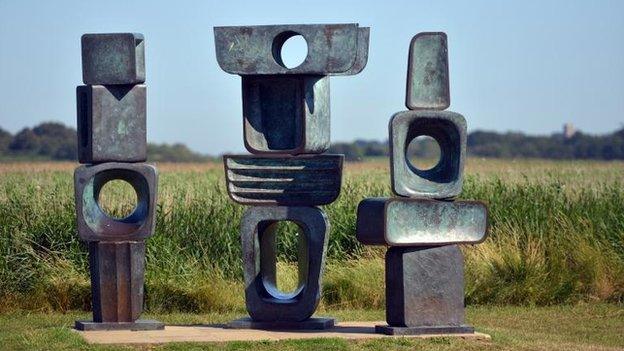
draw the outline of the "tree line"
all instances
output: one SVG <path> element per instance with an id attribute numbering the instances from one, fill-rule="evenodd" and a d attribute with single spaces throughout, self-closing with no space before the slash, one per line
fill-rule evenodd
<path id="1" fill-rule="evenodd" d="M 602 135 L 592 135 L 579 132 L 568 138 L 559 133 L 546 136 L 532 136 L 516 132 L 503 133 L 483 131 L 475 131 L 468 134 L 467 143 L 468 154 L 473 156 L 499 158 L 528 158 L 624 160 L 624 127 L 614 132 Z M 71 161 L 77 159 L 77 151 L 76 130 L 56 122 L 44 122 L 32 128 L 25 128 L 13 135 L 0 127 L 0 160 L 64 160 Z M 332 144 L 329 152 L 344 154 L 347 160 L 356 161 L 371 157 L 389 157 L 389 141 L 357 140 L 349 143 L 341 142 Z M 185 162 L 200 162 L 215 158 L 192 151 L 185 144 L 158 144 L 148 143 L 148 161 Z M 431 139 L 413 141 L 408 149 L 408 154 L 420 157 L 436 157 L 439 153 L 436 142 Z"/>
<path id="2" fill-rule="evenodd" d="M 532 136 L 516 132 L 503 133 L 483 131 L 475 131 L 468 134 L 467 141 L 467 153 L 472 156 L 498 158 L 529 158 L 623 160 L 624 156 L 624 127 L 614 132 L 602 135 L 592 135 L 579 132 L 568 138 L 559 133 L 546 136 Z M 345 154 L 348 160 L 361 160 L 367 157 L 389 156 L 389 148 L 388 141 L 377 141 L 358 140 L 348 143 L 336 143 L 330 148 L 330 152 Z M 408 150 L 408 154 L 423 157 L 434 157 L 440 153 L 435 141 L 430 139 L 416 142 Z"/>
<path id="3" fill-rule="evenodd" d="M 76 130 L 56 122 L 44 122 L 32 128 L 25 128 L 13 135 L 0 127 L 0 161 L 25 160 L 60 160 L 73 161 L 77 160 L 77 139 Z M 148 143 L 147 152 L 149 161 L 178 162 L 198 162 L 210 160 L 211 157 L 194 152 L 183 144 L 158 144 Z"/>

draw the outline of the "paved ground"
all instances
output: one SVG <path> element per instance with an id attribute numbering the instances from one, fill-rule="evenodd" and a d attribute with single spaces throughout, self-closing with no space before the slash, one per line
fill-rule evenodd
<path id="1" fill-rule="evenodd" d="M 343 322 L 337 324 L 334 328 L 322 331 L 278 331 L 231 329 L 226 329 L 221 325 L 166 326 L 164 330 L 152 331 L 75 331 L 85 338 L 88 343 L 101 344 L 146 344 L 176 342 L 218 342 L 241 341 L 277 340 L 296 339 L 325 338 L 362 339 L 394 337 L 374 333 L 374 326 L 384 322 Z M 481 333 L 473 334 L 434 335 L 420 336 L 409 336 L 416 338 L 427 338 L 445 336 L 489 340 L 491 336 Z"/>

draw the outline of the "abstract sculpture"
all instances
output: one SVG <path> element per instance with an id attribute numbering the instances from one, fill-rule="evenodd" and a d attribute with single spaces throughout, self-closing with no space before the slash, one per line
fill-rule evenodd
<path id="1" fill-rule="evenodd" d="M 475 329 L 464 324 L 464 291 L 463 256 L 457 244 L 475 244 L 484 240 L 487 234 L 487 207 L 478 201 L 452 201 L 461 192 L 463 168 L 466 150 L 466 123 L 464 117 L 457 113 L 444 111 L 450 104 L 448 65 L 447 38 L 444 33 L 419 33 L 411 40 L 409 55 L 406 105 L 409 110 L 397 113 L 392 117 L 389 127 L 390 137 L 392 191 L 400 197 L 364 199 L 359 205 L 357 213 L 356 238 L 365 245 L 389 245 L 386 255 L 386 319 L 388 324 L 375 327 L 378 333 L 398 335 L 460 333 L 473 333 Z M 411 164 L 408 158 L 408 144 L 418 136 L 430 136 L 439 144 L 441 152 L 439 163 L 431 169 L 421 170 Z"/>
<path id="2" fill-rule="evenodd" d="M 127 33 L 110 34 L 86 34 L 82 36 L 82 53 L 83 81 L 86 85 L 77 87 L 77 113 L 79 162 L 85 165 L 76 169 L 74 175 L 75 198 L 78 236 L 88 243 L 92 295 L 93 321 L 76 321 L 76 330 L 106 330 L 123 329 L 140 330 L 163 329 L 165 324 L 149 320 L 138 320 L 143 308 L 145 257 L 145 239 L 153 234 L 157 186 L 157 172 L 154 166 L 141 163 L 147 159 L 146 130 L 146 92 L 144 60 L 144 39 L 141 34 Z M 137 195 L 138 203 L 130 215 L 121 219 L 109 217 L 99 205 L 99 195 L 103 185 L 116 178 L 131 184 Z"/>
<path id="3" fill-rule="evenodd" d="M 323 211 L 316 206 L 328 204 L 334 201 L 340 193 L 343 155 L 322 155 L 330 146 L 330 120 L 329 75 L 357 75 L 367 63 L 369 28 L 359 28 L 357 24 L 334 24 L 330 25 L 290 25 L 223 27 L 214 27 L 217 62 L 224 71 L 242 76 L 244 145 L 253 155 L 225 155 L 224 160 L 228 193 L 235 202 L 250 206 L 244 214 L 240 231 L 243 253 L 246 307 L 250 317 L 233 321 L 227 325 L 232 328 L 294 329 L 325 329 L 335 325 L 332 318 L 311 318 L 320 300 L 322 277 L 329 233 L 329 223 Z M 287 294 L 278 290 L 276 283 L 276 224 L 281 221 L 292 221 L 301 228 L 299 247 L 299 283 L 294 292 Z M 280 54 L 286 39 L 300 34 L 307 41 L 308 53 L 303 63 L 293 68 L 286 68 Z"/>

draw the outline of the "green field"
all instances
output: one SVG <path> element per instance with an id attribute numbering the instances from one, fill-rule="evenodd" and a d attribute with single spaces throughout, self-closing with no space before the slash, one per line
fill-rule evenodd
<path id="1" fill-rule="evenodd" d="M 486 201 L 490 209 L 490 237 L 480 245 L 463 247 L 466 259 L 466 294 L 469 322 L 494 337 L 491 343 L 442 339 L 427 341 L 393 340 L 348 342 L 340 340 L 297 341 L 274 343 L 228 343 L 227 349 L 333 349 L 340 350 L 425 349 L 458 350 L 469 349 L 615 349 L 624 345 L 624 214 L 623 162 L 517 161 L 469 159 L 462 198 Z M 78 317 L 85 318 L 90 308 L 90 292 L 86 248 L 75 233 L 72 174 L 75 163 L 15 163 L 0 166 L 0 349 L 107 349 L 88 346 L 66 328 Z M 224 321 L 245 314 L 238 225 L 244 207 L 233 204 L 226 195 L 221 164 L 161 164 L 156 234 L 148 240 L 146 282 L 146 314 L 170 323 L 204 323 Z M 332 225 L 320 312 L 344 319 L 382 320 L 384 304 L 383 248 L 362 247 L 354 238 L 356 205 L 363 197 L 390 196 L 388 167 L 386 159 L 346 165 L 342 195 L 336 203 L 325 207 Z M 285 225 L 279 237 L 278 279 L 280 288 L 287 290 L 296 284 L 296 227 Z M 134 193 L 123 184 L 114 184 L 102 193 L 101 206 L 115 216 L 132 210 Z M 220 345 L 171 344 L 156 349 L 216 348 Z"/>
<path id="2" fill-rule="evenodd" d="M 484 200 L 490 207 L 491 235 L 482 245 L 463 247 L 466 258 L 466 304 L 525 305 L 547 305 L 585 301 L 624 303 L 624 190 L 622 184 L 623 162 L 571 162 L 482 160 L 470 159 L 462 198 Z M 162 164 L 160 176 L 156 234 L 148 240 L 146 286 L 146 308 L 153 312 L 222 312 L 240 309 L 243 305 L 238 225 L 243 207 L 232 203 L 226 196 L 221 164 Z M 0 166 L 0 307 L 4 311 L 19 309 L 42 311 L 89 310 L 90 295 L 86 249 L 75 233 L 72 174 L 74 164 L 8 164 Z M 338 201 L 325 207 L 332 224 L 324 285 L 323 308 L 384 308 L 383 249 L 360 246 L 354 238 L 355 212 L 358 202 L 365 197 L 390 195 L 387 161 L 347 164 L 342 193 Z M 279 274 L 281 288 L 287 289 L 294 284 L 296 248 L 295 228 L 287 226 L 279 237 Z M 115 215 L 131 209 L 132 192 L 123 187 L 114 187 L 102 195 L 102 205 Z"/>

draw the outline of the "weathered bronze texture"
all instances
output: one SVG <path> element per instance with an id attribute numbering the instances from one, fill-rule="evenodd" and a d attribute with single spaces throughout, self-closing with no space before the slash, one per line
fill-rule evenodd
<path id="1" fill-rule="evenodd" d="M 145 73 L 144 38 L 142 34 L 136 33 L 110 33 L 108 34 L 84 34 L 81 39 L 82 53 L 82 61 L 83 83 L 89 85 L 106 85 L 129 84 L 139 84 L 145 82 Z"/>
<path id="2" fill-rule="evenodd" d="M 156 198 L 157 192 L 157 173 L 156 168 L 150 165 L 137 163 L 105 163 L 92 166 L 82 166 L 76 169 L 74 175 L 75 198 L 78 234 L 84 241 L 116 241 L 139 240 L 153 235 Z M 103 212 L 98 203 L 100 190 L 109 180 L 120 179 L 130 183 L 136 192 L 138 202 L 134 210 L 127 218 L 117 219 L 110 217 Z"/>
<path id="3" fill-rule="evenodd" d="M 474 201 L 440 201 L 428 199 L 394 198 L 368 198 L 361 201 L 357 211 L 356 238 L 365 245 L 412 246 L 423 246 L 457 244 L 477 244 L 486 239 L 488 226 L 487 215 L 487 207 L 482 202 Z"/>
<path id="4" fill-rule="evenodd" d="M 423 109 L 444 110 L 450 106 L 450 96 L 447 39 L 446 34 L 441 32 L 423 32 L 414 36 L 410 44 L 408 63 L 406 105 L 409 110 Z"/>
<path id="5" fill-rule="evenodd" d="M 312 316 L 318 304 L 321 294 L 321 283 L 329 232 L 329 223 L 324 213 L 316 207 L 291 207 L 271 206 L 269 207 L 249 207 L 244 213 L 240 230 L 243 254 L 246 306 L 248 313 L 253 320 L 259 322 L 301 322 Z M 301 233 L 299 255 L 299 286 L 294 292 L 287 294 L 280 291 L 276 286 L 276 248 L 275 236 L 276 224 L 280 221 L 292 221 L 300 227 Z"/>
<path id="6" fill-rule="evenodd" d="M 154 233 L 157 187 L 157 173 L 155 167 L 137 162 L 145 161 L 147 154 L 146 131 L 146 86 L 141 84 L 145 81 L 144 54 L 144 37 L 140 34 L 120 33 L 116 34 L 84 34 L 82 40 L 83 81 L 86 85 L 76 88 L 77 102 L 78 148 L 79 162 L 88 164 L 75 169 L 74 176 L 75 204 L 78 236 L 89 244 L 89 262 L 91 278 L 93 321 L 76 321 L 75 327 L 79 330 L 147 330 L 164 329 L 164 323 L 152 320 L 138 320 L 142 311 L 144 295 L 145 239 Z M 106 183 L 113 180 L 124 180 L 132 186 L 137 196 L 137 203 L 131 214 L 124 218 L 114 218 L 106 214 L 100 206 L 100 191 Z"/>
<path id="7" fill-rule="evenodd" d="M 405 111 L 396 113 L 392 118 L 389 125 L 390 142 L 392 191 L 397 195 L 411 197 L 427 197 L 439 199 L 447 199 L 457 197 L 461 192 L 463 181 L 463 173 L 466 150 L 467 130 L 466 121 L 462 115 L 448 111 Z M 430 136 L 437 142 L 440 148 L 441 154 L 439 163 L 431 169 L 421 171 L 410 163 L 407 155 L 409 143 L 418 136 Z"/>
<path id="8" fill-rule="evenodd" d="M 80 330 L 140 329 L 164 329 L 164 324 L 154 321 L 139 321 L 138 319 L 142 311 L 144 294 L 145 246 L 144 241 L 126 241 L 122 242 L 89 242 L 89 259 L 91 279 L 93 314 L 93 321 L 76 321 L 76 328 Z"/>
<path id="9" fill-rule="evenodd" d="M 464 282 L 463 259 L 462 254 L 457 244 L 437 247 L 390 247 L 386 254 L 386 320 L 389 326 L 404 327 L 418 327 L 445 326 L 456 327 L 464 325 Z"/>
<path id="10" fill-rule="evenodd" d="M 330 110 L 329 77 L 325 76 L 293 75 L 276 75 L 274 76 L 243 76 L 242 80 L 244 136 L 245 146 L 251 153 L 258 154 L 268 153 L 305 154 L 326 152 L 330 145 Z"/>
<path id="11" fill-rule="evenodd" d="M 358 30 L 358 46 L 356 60 L 353 66 L 348 70 L 344 72 L 340 73 L 332 73 L 331 76 L 344 76 L 355 75 L 361 72 L 365 67 L 367 63 L 368 59 L 369 42 L 370 32 L 370 28 L 366 27 L 359 27 Z"/>
<path id="12" fill-rule="evenodd" d="M 76 90 L 77 98 L 78 154 L 80 163 L 89 164 L 107 162 L 141 162 L 146 160 L 147 156 L 146 125 L 146 85 L 114 85 L 110 86 L 96 85 L 88 85 L 86 86 L 78 86 Z"/>
<path id="13" fill-rule="evenodd" d="M 254 26 L 214 27 L 215 43 L 217 60 L 221 68 L 228 73 L 242 75 L 302 74 L 311 75 L 355 74 L 362 70 L 367 60 L 367 52 L 359 48 L 360 44 L 368 47 L 368 43 L 360 43 L 359 40 L 368 37 L 368 28 L 359 28 L 357 24 L 329 24 L 307 25 L 297 24 L 295 25 L 270 25 Z M 305 60 L 299 66 L 288 69 L 281 60 L 281 52 L 282 46 L 286 40 L 295 35 L 302 35 L 308 44 L 308 54 Z"/>
<path id="14" fill-rule="evenodd" d="M 246 205 L 312 206 L 328 204 L 332 202 L 339 196 L 342 176 L 343 155 L 302 155 L 297 157 L 279 156 L 227 155 L 223 156 L 228 194 L 235 202 Z"/>
<path id="15" fill-rule="evenodd" d="M 93 309 L 93 322 L 131 322 L 138 319 L 142 311 L 144 292 L 145 244 L 142 240 L 133 242 L 89 242 L 89 248 Z"/>

